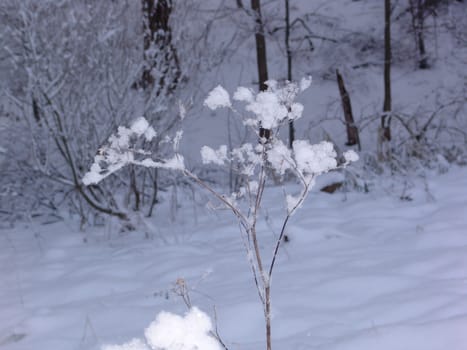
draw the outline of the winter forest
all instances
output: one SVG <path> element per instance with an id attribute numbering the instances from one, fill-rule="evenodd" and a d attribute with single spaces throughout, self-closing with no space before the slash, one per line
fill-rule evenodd
<path id="1" fill-rule="evenodd" d="M 459 0 L 0 0 L 0 349 L 11 350 L 405 350 L 467 350 L 467 1 Z"/>

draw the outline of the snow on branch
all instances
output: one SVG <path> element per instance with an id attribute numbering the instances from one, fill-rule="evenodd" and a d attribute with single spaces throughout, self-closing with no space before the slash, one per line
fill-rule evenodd
<path id="1" fill-rule="evenodd" d="M 245 108 L 246 112 L 251 112 L 253 116 L 245 116 L 244 120 L 244 124 L 249 126 L 256 127 L 260 126 L 267 129 L 273 129 L 277 127 L 282 123 L 286 121 L 291 121 L 301 118 L 303 111 L 303 104 L 294 101 L 298 94 L 308 88 L 311 83 L 311 77 L 302 79 L 300 83 L 287 82 L 281 85 L 276 80 L 270 80 L 266 82 L 268 89 L 255 94 L 252 89 L 244 87 L 238 87 L 233 96 L 233 100 L 246 103 Z M 229 94 L 223 87 L 219 85 L 210 92 L 204 102 L 207 107 L 213 110 L 224 107 L 233 109 Z"/>
<path id="2" fill-rule="evenodd" d="M 271 278 L 276 259 L 289 219 L 304 202 L 319 175 L 344 166 L 359 159 L 354 151 L 348 151 L 343 154 L 345 161 L 343 165 L 338 165 L 337 154 L 332 143 L 324 141 L 313 145 L 307 140 L 295 140 L 291 150 L 277 137 L 280 124 L 301 118 L 303 111 L 303 105 L 294 101 L 298 94 L 309 87 L 311 78 L 303 79 L 299 84 L 288 82 L 281 84 L 273 80 L 267 81 L 268 89 L 255 94 L 250 88 L 239 87 L 233 95 L 233 100 L 245 103 L 244 109 L 249 115 L 245 116 L 234 110 L 229 94 L 223 87 L 218 86 L 210 92 L 204 103 L 209 108 L 213 110 L 223 107 L 229 108 L 242 117 L 244 124 L 252 127 L 258 133 L 259 127 L 271 129 L 271 136 L 267 142 L 245 143 L 231 150 L 224 144 L 216 150 L 204 145 L 201 149 L 202 163 L 230 167 L 241 176 L 241 185 L 238 191 L 228 195 L 218 191 L 185 168 L 183 158 L 178 152 L 178 146 L 183 133 L 178 132 L 173 139 L 164 139 L 173 146 L 173 158 L 153 159 L 154 155 L 136 146 L 137 140 L 142 138 L 146 141 L 152 141 L 157 134 L 144 118 L 138 118 L 129 128 L 119 127 L 116 135 L 110 137 L 107 145 L 100 149 L 89 172 L 83 178 L 83 184 L 96 183 L 128 164 L 133 164 L 151 167 L 180 170 L 188 177 L 211 194 L 237 217 L 243 234 L 244 244 L 260 299 L 263 305 L 266 324 L 270 326 L 271 315 L 270 298 Z M 125 345 L 105 347 L 104 350 L 197 350 L 220 350 L 220 345 L 212 336 L 212 326 L 208 316 L 193 307 L 185 317 L 162 312 L 145 331 L 146 341 L 135 339 Z M 298 193 L 285 195 L 286 214 L 268 268 L 264 263 L 263 255 L 257 234 L 257 225 L 261 212 L 263 195 L 271 174 L 280 176 L 291 175 L 302 185 Z M 244 199 L 247 207 L 237 206 L 237 199 Z"/>
<path id="3" fill-rule="evenodd" d="M 268 168 L 281 177 L 287 173 L 294 174 L 304 188 L 297 196 L 286 195 L 286 210 L 290 216 L 302 203 L 313 186 L 316 177 L 331 170 L 338 168 L 337 155 L 332 144 L 324 141 L 314 145 L 305 140 L 295 140 L 291 150 L 279 138 L 273 137 L 267 144 L 257 144 L 245 143 L 229 151 L 227 145 L 222 145 L 216 150 L 206 146 L 201 147 L 201 156 L 204 164 L 214 164 L 220 166 L 231 166 L 235 164 L 235 171 L 246 179 L 247 183 L 256 183 L 260 169 Z M 157 136 L 156 132 L 142 116 L 128 128 L 122 126 L 118 128 L 117 134 L 110 137 L 107 145 L 100 148 L 89 171 L 82 180 L 85 185 L 96 183 L 129 164 L 184 171 L 185 174 L 196 180 L 196 176 L 185 170 L 183 157 L 178 153 L 178 147 L 183 133 L 178 131 L 173 139 L 165 138 L 164 142 L 171 143 L 174 152 L 172 157 L 154 159 L 154 155 L 135 146 L 138 138 L 150 142 Z M 233 96 L 233 100 L 245 103 L 244 110 L 252 114 L 248 116 L 242 116 L 245 124 L 253 127 L 256 131 L 259 126 L 272 129 L 273 135 L 281 123 L 301 118 L 303 111 L 303 105 L 294 101 L 299 93 L 307 89 L 311 82 L 311 78 L 304 78 L 298 83 L 286 82 L 282 85 L 273 80 L 267 81 L 268 89 L 255 94 L 252 89 L 239 86 Z M 229 94 L 220 84 L 210 92 L 204 103 L 209 108 L 214 110 L 223 107 L 233 109 Z M 238 192 L 228 195 L 219 195 L 218 198 L 223 198 L 230 208 L 235 206 L 235 199 L 243 198 L 247 193 L 250 197 L 255 194 L 255 186 L 242 186 Z M 348 151 L 343 154 L 345 162 L 341 167 L 359 159 L 354 151 Z"/>
<path id="4" fill-rule="evenodd" d="M 177 170 L 184 170 L 184 159 L 178 152 L 178 145 L 182 135 L 179 131 L 173 139 L 167 138 L 163 141 L 173 144 L 174 154 L 172 158 L 156 160 L 152 159 L 152 153 L 134 147 L 138 140 L 142 138 L 146 141 L 151 142 L 157 135 L 156 131 L 152 128 L 144 117 L 138 117 L 129 128 L 122 126 L 118 127 L 117 134 L 109 136 L 108 144 L 103 146 L 99 149 L 89 170 L 84 176 L 82 180 L 84 185 L 96 184 L 125 166 L 130 164 L 141 165 L 146 167 L 161 168 Z"/>
<path id="5" fill-rule="evenodd" d="M 231 105 L 230 98 L 228 92 L 221 86 L 219 85 L 211 91 L 206 99 L 205 98 L 204 104 L 209 108 L 212 110 L 215 110 L 222 107 L 231 107 Z"/>

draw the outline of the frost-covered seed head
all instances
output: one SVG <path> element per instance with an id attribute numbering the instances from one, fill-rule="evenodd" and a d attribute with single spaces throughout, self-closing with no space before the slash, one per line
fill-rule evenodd
<path id="1" fill-rule="evenodd" d="M 352 162 L 358 161 L 359 160 L 359 156 L 358 155 L 355 151 L 351 150 L 349 150 L 345 152 L 344 151 L 343 156 L 344 158 L 347 163 Z"/>
<path id="2" fill-rule="evenodd" d="M 212 110 L 215 110 L 222 107 L 231 107 L 231 105 L 230 98 L 228 92 L 221 86 L 219 85 L 211 91 L 208 95 L 203 104 Z"/>

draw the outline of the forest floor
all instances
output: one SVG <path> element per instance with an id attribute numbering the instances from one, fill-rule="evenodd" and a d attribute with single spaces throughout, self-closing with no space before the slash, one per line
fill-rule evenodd
<path id="1" fill-rule="evenodd" d="M 314 191 L 304 207 L 293 217 L 287 232 L 289 238 L 279 255 L 273 279 L 273 340 L 275 349 L 291 350 L 310 349 L 388 350 L 405 349 L 467 350 L 467 168 L 452 168 L 448 173 L 428 176 L 425 185 L 412 188 L 401 201 L 398 194 L 385 192 L 327 194 Z M 230 349 L 264 349 L 264 326 L 262 312 L 237 226 L 227 211 L 209 210 L 204 206 L 192 203 L 179 207 L 174 223 L 170 219 L 170 206 L 167 200 L 148 230 L 120 233 L 115 224 L 80 232 L 73 220 L 46 225 L 31 223 L 0 231 L 0 348 L 6 350 L 46 349 L 51 350 L 99 349 L 103 344 L 120 344 L 143 335 L 145 327 L 163 310 L 183 315 L 188 310 L 175 290 L 176 281 L 183 278 L 188 287 L 191 302 L 217 320 L 218 331 Z M 282 191 L 278 188 L 268 188 L 265 205 L 268 220 L 260 225 L 261 246 L 267 258 L 272 248 L 283 211 Z"/>

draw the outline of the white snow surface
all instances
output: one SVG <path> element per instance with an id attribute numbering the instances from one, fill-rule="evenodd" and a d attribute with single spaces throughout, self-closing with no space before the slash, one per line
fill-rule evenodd
<path id="1" fill-rule="evenodd" d="M 369 192 L 331 195 L 314 191 L 303 206 L 291 220 L 287 233 L 289 239 L 279 254 L 272 280 L 273 348 L 280 350 L 324 349 L 329 350 L 392 350 L 399 349 L 422 350 L 466 350 L 467 340 L 467 168 L 453 168 L 448 174 L 428 176 L 426 185 L 409 189 L 411 201 L 400 201 L 400 193 Z M 34 222 L 11 229 L 0 229 L 0 349 L 5 350 L 46 349 L 51 350 L 101 349 L 105 344 L 126 344 L 124 349 L 146 350 L 148 345 L 138 340 L 157 314 L 164 312 L 183 326 L 184 321 L 187 310 L 182 300 L 174 291 L 178 279 L 183 278 L 188 286 L 191 302 L 208 315 L 229 349 L 265 349 L 263 316 L 236 223 L 228 212 L 204 210 L 202 206 L 187 202 L 178 210 L 176 223 L 169 221 L 170 203 L 160 206 L 153 221 L 147 223 L 148 230 L 120 233 L 114 224 L 80 233 L 73 221 L 42 226 Z M 284 213 L 282 188 L 267 188 L 265 200 L 269 221 L 258 226 L 259 243 L 267 259 L 271 251 Z M 210 329 L 209 321 L 203 316 L 199 326 L 204 332 Z M 106 347 L 113 350 L 123 347 Z"/>

